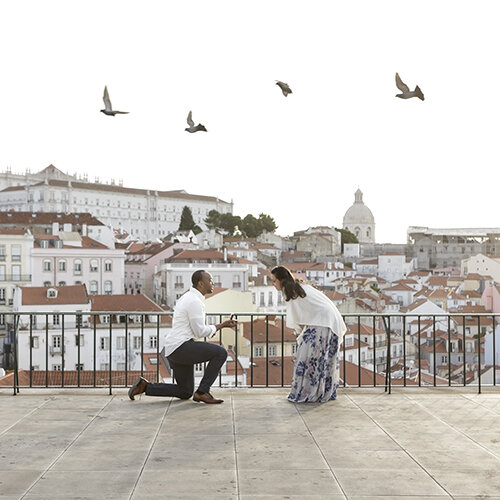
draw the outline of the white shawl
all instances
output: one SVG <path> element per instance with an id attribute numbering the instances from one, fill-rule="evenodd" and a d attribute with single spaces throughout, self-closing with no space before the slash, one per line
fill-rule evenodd
<path id="1" fill-rule="evenodd" d="M 317 326 L 330 328 L 337 336 L 340 344 L 347 329 L 342 317 L 334 303 L 322 292 L 309 285 L 300 283 L 306 293 L 306 297 L 302 298 L 300 297 L 286 302 L 286 325 L 296 331 L 298 336 L 305 326 Z"/>

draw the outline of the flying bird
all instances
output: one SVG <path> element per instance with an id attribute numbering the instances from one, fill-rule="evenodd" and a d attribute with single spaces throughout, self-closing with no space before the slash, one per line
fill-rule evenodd
<path id="1" fill-rule="evenodd" d="M 282 91 L 283 94 L 286 98 L 287 96 L 287 95 L 292 93 L 292 91 L 287 83 L 282 82 L 280 81 L 276 81 L 276 85 L 278 85 Z"/>
<path id="2" fill-rule="evenodd" d="M 195 126 L 194 122 L 192 119 L 192 111 L 189 111 L 188 117 L 187 118 L 187 122 L 189 126 L 190 127 L 184 129 L 190 133 L 194 133 L 200 131 L 204 131 L 206 132 L 207 130 L 204 125 L 203 125 L 199 123 L 199 124 Z"/>
<path id="3" fill-rule="evenodd" d="M 102 112 L 106 115 L 110 116 L 114 116 L 117 114 L 128 114 L 128 112 L 118 111 L 113 110 L 109 95 L 107 88 L 105 85 L 103 99 L 105 107 L 105 109 L 99 110 Z"/>
<path id="4" fill-rule="evenodd" d="M 398 89 L 403 93 L 395 96 L 404 99 L 408 99 L 413 97 L 417 97 L 423 101 L 424 99 L 424 95 L 418 85 L 416 86 L 414 91 L 410 91 L 409 87 L 401 80 L 397 72 L 395 76 L 396 81 L 396 85 Z"/>

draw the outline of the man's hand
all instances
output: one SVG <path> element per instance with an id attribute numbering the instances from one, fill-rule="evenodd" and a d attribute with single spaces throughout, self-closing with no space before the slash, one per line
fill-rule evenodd
<path id="1" fill-rule="evenodd" d="M 232 319 L 228 319 L 230 320 L 227 320 L 222 323 L 216 325 L 216 330 L 219 330 L 223 328 L 232 328 L 234 329 L 237 325 L 237 320 Z"/>

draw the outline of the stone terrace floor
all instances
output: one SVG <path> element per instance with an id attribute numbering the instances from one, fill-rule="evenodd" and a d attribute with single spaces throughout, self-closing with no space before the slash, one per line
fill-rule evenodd
<path id="1" fill-rule="evenodd" d="M 131 403 L 125 389 L 117 389 L 112 397 L 102 390 L 22 390 L 17 396 L 4 389 L 0 392 L 0 499 L 218 499 L 369 499 L 376 498 L 391 499 L 500 498 L 500 391 L 491 389 L 480 396 L 468 389 L 394 389 L 392 396 L 379 389 L 340 389 L 339 400 L 325 404 L 294 405 L 286 400 L 287 389 L 215 389 L 213 393 L 226 399 L 223 405 L 213 405 L 145 396 Z"/>

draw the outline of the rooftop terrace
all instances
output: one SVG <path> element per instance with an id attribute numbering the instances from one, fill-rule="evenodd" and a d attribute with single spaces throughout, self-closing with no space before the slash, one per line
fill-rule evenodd
<path id="1" fill-rule="evenodd" d="M 394 388 L 391 396 L 379 388 L 339 389 L 339 400 L 323 404 L 291 404 L 286 399 L 287 389 L 214 389 L 214 394 L 226 399 L 223 405 L 205 405 L 188 401 L 144 396 L 133 402 L 128 399 L 126 389 L 116 389 L 111 396 L 103 389 L 25 389 L 16 397 L 10 388 L 0 390 L 0 499 L 180 499 L 254 499 L 261 498 L 334 499 L 403 498 L 407 499 L 500 498 L 500 394 L 496 388 L 487 388 L 482 395 L 469 388 Z"/>

